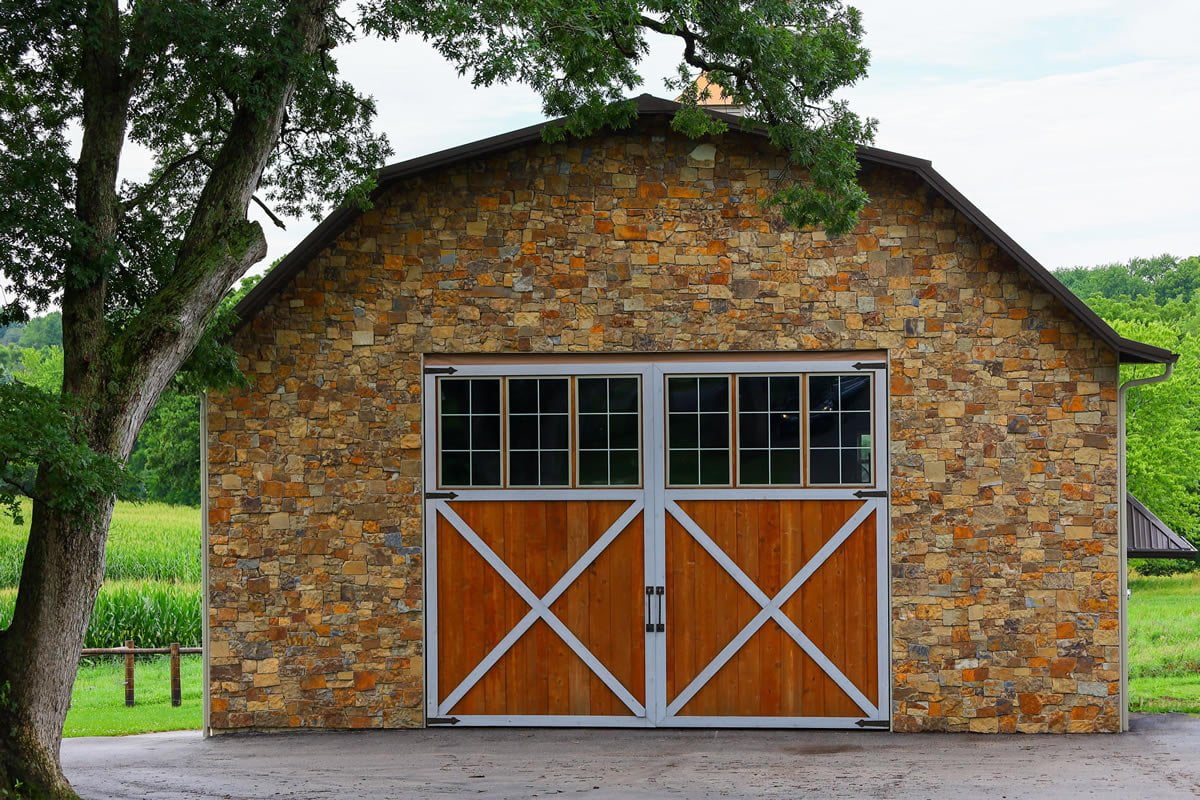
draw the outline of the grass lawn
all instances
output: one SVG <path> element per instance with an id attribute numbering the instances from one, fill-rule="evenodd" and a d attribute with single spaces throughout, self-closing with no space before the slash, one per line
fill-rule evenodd
<path id="1" fill-rule="evenodd" d="M 1200 714 L 1200 573 L 1165 577 L 1132 577 L 1129 583 L 1131 591 L 1129 607 L 1130 631 L 1130 709 L 1136 711 L 1180 711 Z"/>
<path id="2" fill-rule="evenodd" d="M 68 737 L 117 735 L 185 729 L 199 729 L 202 724 L 202 656 L 193 655 L 181 657 L 182 706 L 171 707 L 169 660 L 167 656 L 139 659 L 135 668 L 135 687 L 136 705 L 132 708 L 124 706 L 124 663 L 122 659 L 101 659 L 80 666 L 72 696 L 72 704 L 66 719 L 64 735 Z"/>

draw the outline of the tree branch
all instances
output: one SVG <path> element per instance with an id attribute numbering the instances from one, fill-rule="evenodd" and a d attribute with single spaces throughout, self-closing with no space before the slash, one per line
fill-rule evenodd
<path id="1" fill-rule="evenodd" d="M 278 228 L 286 230 L 286 226 L 282 221 L 257 195 L 253 195 L 251 199 L 269 218 Z"/>

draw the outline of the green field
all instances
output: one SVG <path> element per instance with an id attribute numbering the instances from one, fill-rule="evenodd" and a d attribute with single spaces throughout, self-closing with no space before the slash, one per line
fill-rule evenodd
<path id="1" fill-rule="evenodd" d="M 175 641 L 186 647 L 201 644 L 200 579 L 200 522 L 198 509 L 160 504 L 118 503 L 114 511 L 106 555 L 106 576 L 86 634 L 85 647 L 112 647 L 131 639 L 139 646 L 164 646 Z M 0 517 L 0 626 L 6 626 L 11 619 L 29 522 L 28 501 L 23 508 L 24 525 L 16 526 L 9 517 Z"/>
<path id="2" fill-rule="evenodd" d="M 1130 628 L 1130 708 L 1135 711 L 1181 711 L 1200 714 L 1200 573 L 1165 577 L 1134 577 L 1129 582 L 1131 593 L 1129 608 Z"/>
<path id="3" fill-rule="evenodd" d="M 106 554 L 106 580 L 163 580 L 193 583 L 200 582 L 200 510 L 195 508 L 154 503 L 130 503 L 119 502 L 114 511 Z M 27 537 L 30 509 L 26 500 L 23 504 L 24 525 L 16 526 L 8 516 L 0 515 L 0 588 L 17 587 Z"/>

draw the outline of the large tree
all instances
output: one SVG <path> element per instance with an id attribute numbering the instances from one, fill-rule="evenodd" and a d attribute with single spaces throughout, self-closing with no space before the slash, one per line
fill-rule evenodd
<path id="1" fill-rule="evenodd" d="M 730 92 L 810 176 L 775 198 L 789 222 L 845 233 L 867 198 L 856 183 L 855 145 L 870 139 L 873 124 L 856 116 L 834 94 L 866 73 L 859 13 L 833 0 L 364 0 L 355 7 L 326 0 L 28 0 L 0 4 L 0 221 L 0 275 L 9 301 L 0 314 L 0 326 L 56 305 L 62 309 L 64 372 L 60 397 L 14 383 L 0 388 L 0 501 L 24 492 L 33 498 L 32 525 L 13 622 L 0 639 L 0 786 L 20 795 L 74 796 L 57 760 L 61 733 L 86 623 L 104 572 L 104 544 L 122 466 L 159 395 L 189 359 L 215 380 L 230 362 L 215 343 L 219 302 L 237 279 L 267 253 L 263 230 L 247 216 L 252 202 L 275 214 L 314 214 L 334 203 L 369 203 L 373 172 L 389 152 L 385 138 L 372 131 L 373 102 L 337 76 L 334 49 L 367 35 L 398 41 L 419 34 L 479 85 L 519 80 L 540 93 L 546 114 L 569 118 L 550 135 L 585 135 L 601 127 L 628 125 L 634 109 L 625 99 L 640 82 L 638 67 L 653 41 L 670 36 L 682 52 L 674 87 L 686 94 L 675 127 L 694 136 L 724 128 L 698 111 L 686 78 L 702 69 Z M 153 155 L 150 175 L 129 179 L 120 163 L 131 144 Z"/>

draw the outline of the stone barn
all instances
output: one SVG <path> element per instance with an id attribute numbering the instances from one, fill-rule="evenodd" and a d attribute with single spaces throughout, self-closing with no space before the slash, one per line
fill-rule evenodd
<path id="1" fill-rule="evenodd" d="M 1121 362 L 1173 364 L 1173 353 L 1120 337 L 922 159 L 864 147 L 860 179 L 872 198 L 853 234 L 839 238 L 790 227 L 763 201 L 800 173 L 757 131 L 745 128 L 697 141 L 670 131 L 675 104 L 643 95 L 634 127 L 549 145 L 538 125 L 382 169 L 372 209 L 335 211 L 243 300 L 233 344 L 250 385 L 206 398 L 206 727 L 210 732 L 298 728 L 407 728 L 427 725 L 789 727 L 996 732 L 1114 732 L 1125 728 L 1125 526 Z"/>

